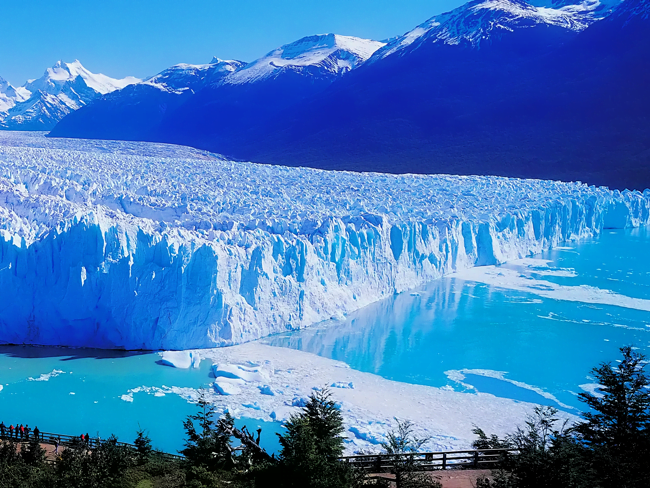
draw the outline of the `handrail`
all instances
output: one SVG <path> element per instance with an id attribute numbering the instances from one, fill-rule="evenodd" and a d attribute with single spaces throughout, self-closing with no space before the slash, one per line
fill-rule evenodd
<path id="1" fill-rule="evenodd" d="M 360 454 L 348 456 L 344 456 L 339 459 L 361 469 L 381 472 L 393 468 L 395 462 L 407 459 L 415 461 L 421 470 L 472 468 L 488 467 L 499 463 L 506 454 L 519 454 L 518 449 L 473 449 L 464 450 L 429 452 L 419 452 L 395 454 Z"/>
<path id="2" fill-rule="evenodd" d="M 95 448 L 106 442 L 110 438 L 102 439 L 98 437 L 92 437 L 82 440 L 80 435 L 76 436 L 39 431 L 38 438 L 39 443 L 45 444 L 54 445 L 58 442 L 61 447 L 69 446 L 77 443 L 86 445 L 91 449 Z M 18 442 L 28 442 L 34 438 L 34 431 L 31 429 L 22 436 L 15 430 L 12 436 L 6 428 L 4 436 L 0 436 L 0 439 L 6 440 L 10 440 Z M 181 460 L 186 459 L 181 455 L 155 450 L 153 452 L 164 457 Z M 119 441 L 115 441 L 115 445 L 122 447 L 127 447 L 137 451 L 137 446 L 133 444 Z"/>
<path id="3" fill-rule="evenodd" d="M 448 451 L 426 452 L 410 452 L 398 454 L 377 453 L 361 454 L 343 456 L 339 459 L 343 460 L 347 459 L 373 457 L 382 457 L 418 455 L 418 456 L 429 455 L 456 454 L 475 453 L 473 452 L 501 454 L 507 452 L 519 451 L 516 449 L 505 449 L 502 448 L 498 449 L 478 449 L 464 450 Z"/>

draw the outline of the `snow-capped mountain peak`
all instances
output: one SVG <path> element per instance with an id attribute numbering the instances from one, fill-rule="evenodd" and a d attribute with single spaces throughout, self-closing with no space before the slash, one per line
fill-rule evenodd
<path id="1" fill-rule="evenodd" d="M 89 88 L 102 95 L 121 89 L 131 84 L 140 82 L 140 80 L 134 77 L 128 77 L 121 79 L 115 79 L 102 74 L 95 74 L 86 69 L 77 59 L 71 63 L 65 63 L 58 61 L 51 67 L 47 69 L 42 77 L 26 84 L 25 87 L 31 92 L 39 90 L 48 93 L 55 91 L 63 85 L 74 81 L 79 76 Z"/>
<path id="2" fill-rule="evenodd" d="M 245 63 L 237 60 L 223 60 L 214 56 L 211 63 L 197 65 L 180 63 L 171 67 L 144 81 L 143 83 L 149 85 L 154 86 L 161 90 L 176 93 L 180 93 L 188 89 L 195 90 L 206 84 L 213 83 L 227 75 L 245 66 Z"/>
<path id="3" fill-rule="evenodd" d="M 29 98 L 30 93 L 22 87 L 18 88 L 14 87 L 7 81 L 4 78 L 0 77 L 0 121 L 4 119 L 4 114 L 18 103 L 23 101 Z"/>
<path id="4" fill-rule="evenodd" d="M 520 29 L 525 29 L 541 25 L 554 26 L 577 32 L 582 31 L 592 23 L 609 13 L 618 0 L 586 0 L 578 4 L 569 4 L 567 0 L 541 0 L 533 1 L 537 6 L 523 0 L 474 0 L 454 10 L 434 17 L 404 35 L 397 38 L 376 53 L 373 60 L 380 59 L 408 48 L 413 49 L 426 42 L 454 45 L 466 44 L 478 47 L 484 40 Z"/>
<path id="5" fill-rule="evenodd" d="M 265 56 L 247 65 L 226 78 L 225 83 L 236 84 L 248 83 L 275 76 L 281 71 L 292 70 L 298 71 L 307 68 L 314 68 L 321 69 L 330 74 L 340 75 L 360 65 L 369 59 L 376 51 L 385 45 L 381 42 L 333 34 L 324 34 L 305 37 L 292 43 L 284 45 L 270 52 Z"/>
<path id="6" fill-rule="evenodd" d="M 71 63 L 65 63 L 58 61 L 51 67 L 46 70 L 41 78 L 28 81 L 23 87 L 17 88 L 6 88 L 5 100 L 0 100 L 0 112 L 3 105 L 6 113 L 0 121 L 0 127 L 14 129 L 43 130 L 49 129 L 70 112 L 78 109 L 98 97 L 123 88 L 129 85 L 140 82 L 138 78 L 130 77 L 119 79 L 115 79 L 102 74 L 96 74 L 89 71 L 77 60 Z"/>

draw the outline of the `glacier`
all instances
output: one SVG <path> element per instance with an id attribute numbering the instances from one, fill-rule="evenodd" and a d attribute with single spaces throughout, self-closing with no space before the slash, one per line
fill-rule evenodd
<path id="1" fill-rule="evenodd" d="M 148 143 L 46 138 L 43 133 L 0 132 L 0 342 L 9 343 L 161 350 L 179 350 L 234 345 L 341 316 L 378 300 L 457 271 L 527 257 L 564 242 L 598 235 L 602 230 L 650 224 L 650 191 L 621 192 L 574 183 L 481 176 L 413 175 L 337 172 L 230 161 L 214 154 L 180 146 Z"/>

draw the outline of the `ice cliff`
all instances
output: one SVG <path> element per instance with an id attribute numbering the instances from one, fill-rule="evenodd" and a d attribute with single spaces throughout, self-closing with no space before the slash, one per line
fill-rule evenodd
<path id="1" fill-rule="evenodd" d="M 0 342 L 138 349 L 185 349 L 235 344 L 342 315 L 394 293 L 398 293 L 456 270 L 524 257 L 567 240 L 594 236 L 604 228 L 635 226 L 650 223 L 650 192 L 621 192 L 574 183 L 487 177 L 393 175 L 333 172 L 228 161 L 210 153 L 160 144 L 46 139 L 40 134 L 0 132 Z"/>

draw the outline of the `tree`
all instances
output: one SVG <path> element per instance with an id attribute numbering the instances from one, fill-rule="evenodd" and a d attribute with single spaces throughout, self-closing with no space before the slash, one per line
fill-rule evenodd
<path id="1" fill-rule="evenodd" d="M 223 469 L 230 469 L 234 464 L 230 434 L 228 428 L 234 427 L 234 420 L 230 414 L 226 412 L 224 416 L 217 424 L 214 419 L 217 410 L 206 398 L 205 392 L 202 391 L 197 402 L 198 414 L 189 415 L 183 423 L 186 433 L 185 447 L 181 452 L 190 464 L 203 467 L 211 471 Z"/>
<path id="2" fill-rule="evenodd" d="M 150 458 L 153 451 L 151 440 L 147 434 L 141 427 L 137 432 L 137 436 L 134 442 L 138 455 L 138 462 L 141 464 L 145 464 Z"/>
<path id="3" fill-rule="evenodd" d="M 414 456 L 428 440 L 428 438 L 418 438 L 414 435 L 412 422 L 408 421 L 403 421 L 397 420 L 398 425 L 396 430 L 393 430 L 388 433 L 386 442 L 382 443 L 385 453 L 393 456 L 391 462 L 392 466 L 391 471 L 396 477 L 396 482 L 397 488 L 434 488 L 441 487 L 441 484 L 427 473 L 421 470 L 421 462 Z"/>
<path id="4" fill-rule="evenodd" d="M 477 488 L 588 488 L 595 487 L 593 474 L 590 470 L 586 451 L 572 435 L 566 421 L 562 422 L 558 416 L 558 409 L 546 406 L 537 406 L 522 427 L 517 427 L 515 432 L 501 439 L 494 435 L 488 437 L 480 428 L 475 428 L 473 432 L 480 438 L 472 444 L 475 449 L 512 449 L 517 454 L 505 454 L 501 460 L 499 469 L 493 470 L 493 480 L 482 479 L 477 482 Z"/>
<path id="5" fill-rule="evenodd" d="M 616 367 L 610 362 L 606 362 L 593 369 L 592 373 L 599 385 L 600 393 L 581 393 L 578 397 L 592 409 L 582 414 L 584 421 L 578 424 L 575 429 L 582 441 L 594 454 L 593 464 L 605 486 L 630 487 L 650 486 L 650 466 L 647 460 L 650 453 L 650 382 L 645 373 L 646 356 L 638 353 L 630 346 L 620 348 L 623 358 Z"/>
<path id="6" fill-rule="evenodd" d="M 331 394 L 327 388 L 313 393 L 300 414 L 292 416 L 285 424 L 286 433 L 280 436 L 281 451 L 278 465 L 272 469 L 273 475 L 265 480 L 268 486 L 279 486 L 307 488 L 342 488 L 355 486 L 361 481 L 361 475 L 357 473 L 346 463 L 339 460 L 344 451 L 343 418 L 337 405 L 331 398 Z"/>

